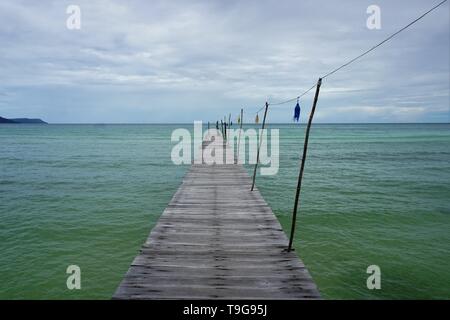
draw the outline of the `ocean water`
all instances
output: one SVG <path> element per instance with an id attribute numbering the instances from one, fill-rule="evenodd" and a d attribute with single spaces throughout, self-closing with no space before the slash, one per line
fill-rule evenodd
<path id="1" fill-rule="evenodd" d="M 450 298 L 450 124 L 370 124 L 366 125 L 314 125 L 311 131 L 296 232 L 295 247 L 314 278 L 324 298 L 346 299 L 425 299 Z M 286 232 L 290 231 L 291 216 L 299 168 L 299 157 L 303 148 L 304 128 L 290 127 L 280 129 L 280 169 L 276 176 L 258 177 L 257 184 L 263 195 L 278 217 Z M 381 290 L 368 290 L 366 284 L 367 276 L 366 270 L 369 265 L 378 265 L 381 270 Z"/>
<path id="2" fill-rule="evenodd" d="M 192 130 L 192 125 L 0 125 L 0 299 L 109 299 L 115 290 L 146 237 L 178 187 L 188 166 L 174 166 L 170 159 L 172 130 L 181 126 Z M 317 124 L 312 127 L 294 246 L 310 271 L 324 298 L 349 299 L 450 298 L 450 124 L 405 124 L 331 125 Z M 257 185 L 288 233 L 304 135 L 304 125 L 271 125 L 280 129 L 280 167 L 277 176 L 257 176 Z M 66 267 L 74 264 L 81 267 L 82 290 L 68 290 L 66 286 Z M 381 270 L 381 290 L 369 290 L 366 286 L 368 265 L 378 265 Z"/>

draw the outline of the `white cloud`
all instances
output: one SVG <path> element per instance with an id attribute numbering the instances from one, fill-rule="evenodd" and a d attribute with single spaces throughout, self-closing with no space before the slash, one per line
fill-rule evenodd
<path id="1" fill-rule="evenodd" d="M 370 2 L 355 0 L 337 4 L 331 1 L 213 1 L 78 1 L 82 11 L 82 30 L 70 32 L 65 27 L 67 1 L 1 1 L 0 18 L 3 22 L 0 31 L 0 91 L 15 93 L 8 105 L 16 103 L 18 109 L 32 99 L 39 100 L 38 93 L 47 94 L 53 90 L 69 90 L 91 95 L 83 97 L 118 105 L 111 106 L 111 110 L 126 110 L 126 100 L 135 101 L 139 96 L 143 105 L 149 102 L 159 103 L 163 113 L 170 106 L 177 105 L 193 117 L 219 117 L 223 107 L 259 106 L 266 99 L 277 101 L 293 97 L 311 86 L 319 77 L 382 39 L 426 10 L 430 5 L 421 1 L 380 1 L 383 21 L 381 31 L 370 31 L 365 28 L 366 10 Z M 449 65 L 448 4 L 391 42 L 325 81 L 321 93 L 321 120 L 334 122 L 335 113 L 331 110 L 337 107 L 351 118 L 362 119 L 360 114 L 383 119 L 386 112 L 401 121 L 419 117 L 423 108 L 429 112 L 442 113 L 448 107 Z M 285 121 L 284 111 L 274 111 L 273 121 Z M 207 112 L 196 112 L 202 104 L 210 106 Z M 107 121 L 110 114 L 105 112 L 100 120 Z"/>

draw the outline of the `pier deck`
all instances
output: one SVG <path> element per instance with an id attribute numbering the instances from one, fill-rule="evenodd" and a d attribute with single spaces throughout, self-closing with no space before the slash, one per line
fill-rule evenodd
<path id="1" fill-rule="evenodd" d="M 315 284 L 306 268 L 295 252 L 286 252 L 288 240 L 277 219 L 257 189 L 250 191 L 252 181 L 242 165 L 232 164 L 216 165 L 194 164 L 186 174 L 181 185 L 166 208 L 133 262 L 114 295 L 113 299 L 315 299 L 320 297 Z"/>

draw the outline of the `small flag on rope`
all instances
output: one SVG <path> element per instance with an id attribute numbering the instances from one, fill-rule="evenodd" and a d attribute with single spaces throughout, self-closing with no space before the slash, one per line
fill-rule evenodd
<path id="1" fill-rule="evenodd" d="M 301 111 L 299 103 L 299 98 L 297 98 L 297 103 L 295 107 L 294 114 L 294 121 L 299 122 L 300 112 Z"/>
<path id="2" fill-rule="evenodd" d="M 258 124 L 259 122 L 259 117 L 257 113 L 255 120 L 255 123 Z"/>

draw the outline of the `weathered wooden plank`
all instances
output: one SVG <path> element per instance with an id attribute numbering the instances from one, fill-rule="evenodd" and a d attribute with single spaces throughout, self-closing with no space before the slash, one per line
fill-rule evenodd
<path id="1" fill-rule="evenodd" d="M 117 290 L 113 298 L 118 299 L 315 299 L 320 297 L 317 288 L 303 263 L 294 252 L 285 252 L 288 241 L 277 219 L 257 189 L 250 191 L 251 181 L 245 169 L 240 165 L 229 164 L 219 165 L 193 164 L 185 176 L 182 183 L 148 237 Z"/>

